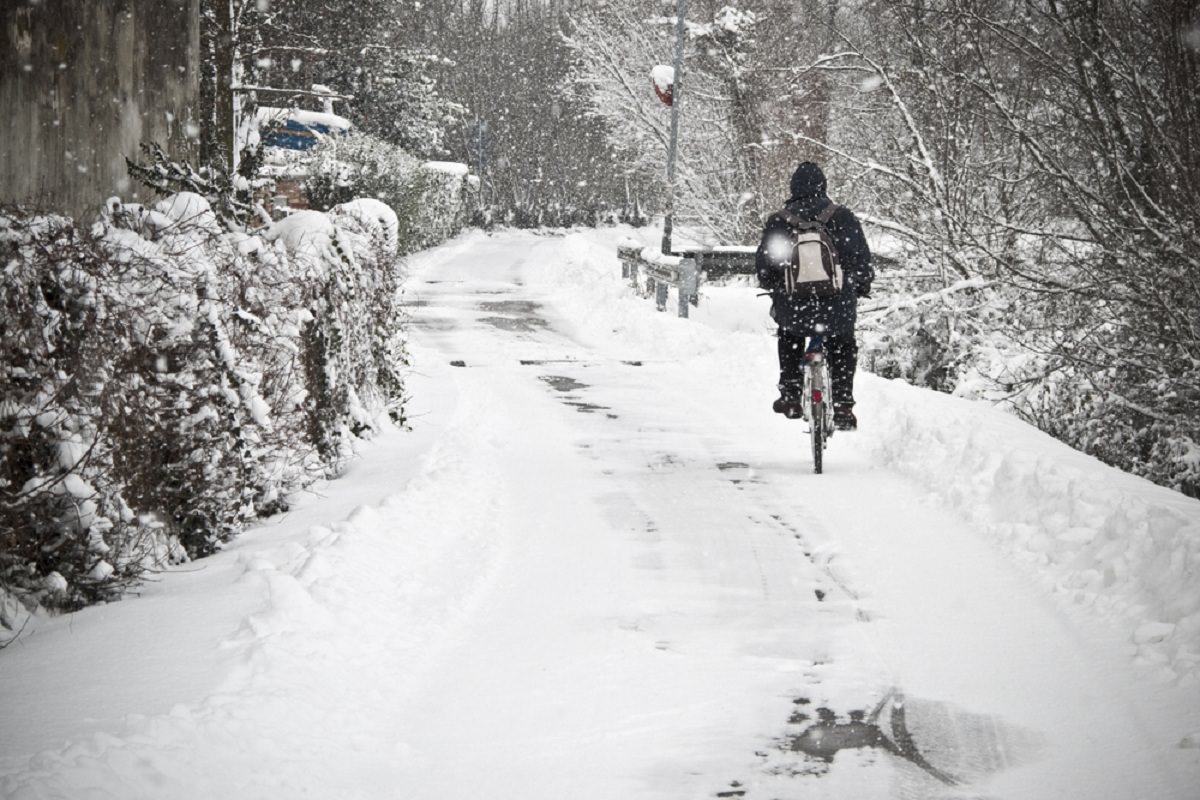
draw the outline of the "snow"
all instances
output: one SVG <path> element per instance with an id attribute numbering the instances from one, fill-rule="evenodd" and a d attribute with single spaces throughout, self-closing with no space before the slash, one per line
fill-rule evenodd
<path id="1" fill-rule="evenodd" d="M 155 210 L 165 216 L 173 222 L 194 224 L 200 227 L 212 227 L 216 222 L 215 217 L 207 200 L 201 195 L 191 192 L 180 192 L 170 196 L 156 204 Z"/>
<path id="2" fill-rule="evenodd" d="M 307 127 L 314 128 L 323 127 L 338 132 L 344 132 L 352 129 L 352 123 L 344 117 L 331 113 L 300 109 L 289 109 L 261 106 L 256 109 L 256 118 L 260 127 L 280 122 L 293 121 Z"/>
<path id="3" fill-rule="evenodd" d="M 430 161 L 425 161 L 422 165 L 425 169 L 457 177 L 467 177 L 469 170 L 468 165 L 460 162 Z"/>
<path id="4" fill-rule="evenodd" d="M 621 281 L 615 243 L 626 236 L 651 246 L 658 233 L 625 229 L 550 235 L 473 232 L 411 259 L 406 296 L 412 318 L 411 432 L 391 431 L 367 444 L 342 479 L 322 485 L 215 556 L 165 574 L 135 597 L 56 619 L 38 619 L 0 658 L 0 796 L 7 798 L 562 798 L 702 798 L 736 790 L 748 797 L 1194 798 L 1200 779 L 1200 630 L 1195 582 L 1200 503 L 1115 471 L 1062 446 L 996 408 L 859 374 L 859 432 L 834 436 L 822 476 L 813 475 L 800 424 L 770 414 L 775 352 L 764 300 L 750 286 L 707 286 L 689 321 L 658 313 Z M 824 706 L 840 716 L 878 706 L 894 721 L 902 708 L 927 760 L 961 782 L 949 787 L 916 764 L 874 747 L 842 751 L 826 762 L 786 747 Z M 272 231 L 292 247 L 327 223 L 301 218 Z"/>
<path id="5" fill-rule="evenodd" d="M 351 218 L 359 225 L 378 234 L 385 245 L 387 254 L 394 256 L 398 248 L 399 224 L 397 216 L 390 206 L 378 200 L 370 198 L 359 198 L 334 207 L 330 212 L 331 219 L 335 221 L 347 217 Z"/>
<path id="6" fill-rule="evenodd" d="M 664 94 L 671 89 L 674 83 L 674 69 L 670 65 L 655 65 L 651 70 L 651 79 L 657 89 Z"/>
<path id="7" fill-rule="evenodd" d="M 44 581 L 46 586 L 50 591 L 59 592 L 64 592 L 68 589 L 68 584 L 64 577 L 55 570 L 47 575 Z"/>
<path id="8" fill-rule="evenodd" d="M 884 83 L 883 79 L 877 75 L 872 75 L 863 79 L 859 85 L 859 90 L 863 93 L 870 93 L 880 88 Z"/>
<path id="9" fill-rule="evenodd" d="M 90 578 L 97 581 L 102 581 L 109 577 L 114 571 L 113 566 L 106 561 L 102 560 L 95 565 L 89 573 Z"/>
<path id="10" fill-rule="evenodd" d="M 268 241 L 279 241 L 284 245 L 289 253 L 302 255 L 319 259 L 327 257 L 336 264 L 337 256 L 332 255 L 334 243 L 343 233 L 335 223 L 331 215 L 316 210 L 300 210 L 292 213 L 271 225 L 262 236 Z M 343 246 L 343 252 L 350 252 L 349 248 Z"/>

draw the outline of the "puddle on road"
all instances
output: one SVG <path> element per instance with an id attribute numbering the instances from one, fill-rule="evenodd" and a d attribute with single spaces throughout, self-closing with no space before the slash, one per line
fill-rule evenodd
<path id="1" fill-rule="evenodd" d="M 808 697 L 797 698 L 788 723 L 792 732 L 781 739 L 777 749 L 756 753 L 763 761 L 764 777 L 782 789 L 795 780 L 820 779 L 833 771 L 837 754 L 846 751 L 869 751 L 909 766 L 896 773 L 904 798 L 976 797 L 970 786 L 995 774 L 1036 760 L 1046 741 L 1037 732 L 1011 724 L 998 717 L 972 713 L 951 704 L 907 697 L 898 689 L 891 689 L 869 710 L 854 710 L 842 715 L 829 708 L 812 708 Z M 850 759 L 845 769 L 863 769 L 873 761 L 869 758 Z"/>
<path id="2" fill-rule="evenodd" d="M 897 691 L 891 691 L 867 714 L 862 710 L 850 711 L 847 721 L 838 721 L 837 715 L 828 708 L 817 708 L 818 720 L 799 734 L 788 738 L 788 749 L 830 763 L 839 751 L 848 749 L 877 748 L 902 758 L 917 766 L 938 781 L 948 786 L 958 785 L 960 781 L 932 764 L 918 746 L 908 727 L 905 697 Z M 793 723 L 806 721 L 808 715 L 798 710 L 790 719 Z M 886 711 L 888 719 L 888 732 L 884 730 L 881 719 Z"/>
<path id="3" fill-rule="evenodd" d="M 544 375 L 538 377 L 543 381 L 547 383 L 557 391 L 564 392 L 570 392 L 589 387 L 588 385 L 570 377 L 553 375 Z"/>
<path id="4" fill-rule="evenodd" d="M 581 361 L 575 358 L 560 358 L 558 359 L 520 359 L 519 363 L 524 366 L 542 366 L 556 364 L 571 364 L 583 367 L 592 367 L 596 365 L 596 362 Z M 640 361 L 623 360 L 618 363 L 628 366 L 640 367 L 644 363 Z"/>
<path id="5" fill-rule="evenodd" d="M 610 419 L 616 419 L 619 417 L 610 411 L 609 407 L 581 400 L 569 393 L 588 388 L 589 385 L 568 376 L 550 375 L 543 375 L 538 378 L 551 386 L 554 390 L 566 394 L 562 402 L 582 413 L 609 412 L 605 415 Z"/>
<path id="6" fill-rule="evenodd" d="M 582 413 L 609 412 L 604 415 L 610 419 L 618 419 L 618 415 L 611 413 L 608 407 L 600 405 L 578 401 L 566 401 L 566 405 L 576 408 L 576 410 Z"/>
<path id="7" fill-rule="evenodd" d="M 480 322 L 491 325 L 502 330 L 513 332 L 529 332 L 548 327 L 547 321 L 537 317 L 484 317 L 479 319 Z"/>
<path id="8" fill-rule="evenodd" d="M 540 304 L 532 301 L 522 300 L 506 300 L 480 302 L 477 307 L 482 311 L 494 314 L 503 314 L 511 316 L 489 316 L 480 318 L 480 322 L 511 332 L 529 332 L 548 327 L 548 322 L 537 314 Z"/>
<path id="9" fill-rule="evenodd" d="M 836 714 L 828 708 L 817 708 L 818 721 L 796 736 L 788 738 L 789 749 L 830 763 L 839 751 L 849 749 L 878 748 L 909 761 L 946 786 L 958 785 L 960 781 L 931 764 L 918 746 L 908 728 L 904 696 L 892 691 L 882 699 L 868 715 L 862 710 L 850 711 L 847 721 L 839 722 Z M 879 720 L 885 709 L 888 713 L 889 732 L 885 732 Z M 800 722 L 806 715 L 799 711 L 791 719 Z"/>
<path id="10" fill-rule="evenodd" d="M 477 304 L 479 309 L 484 312 L 533 316 L 540 307 L 539 303 L 523 300 L 509 300 L 507 301 L 488 301 Z"/>

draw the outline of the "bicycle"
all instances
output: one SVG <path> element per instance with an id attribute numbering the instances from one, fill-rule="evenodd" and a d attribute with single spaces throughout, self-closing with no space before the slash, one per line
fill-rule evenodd
<path id="1" fill-rule="evenodd" d="M 809 424 L 815 474 L 821 474 L 823 470 L 823 452 L 835 429 L 828 397 L 832 384 L 828 365 L 824 357 L 823 338 L 820 333 L 812 335 L 804 354 L 804 367 L 801 399 L 803 417 Z"/>

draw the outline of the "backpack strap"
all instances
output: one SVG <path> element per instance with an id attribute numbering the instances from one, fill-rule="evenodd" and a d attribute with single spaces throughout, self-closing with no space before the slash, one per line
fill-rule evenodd
<path id="1" fill-rule="evenodd" d="M 823 225 L 827 225 L 833 216 L 841 207 L 834 203 L 830 202 L 828 206 L 819 213 L 818 213 L 814 219 Z"/>
<path id="2" fill-rule="evenodd" d="M 803 219 L 785 208 L 775 213 L 774 217 L 781 221 L 786 225 L 792 228 L 795 228 L 810 221 Z"/>
<path id="3" fill-rule="evenodd" d="M 843 207 L 831 202 L 824 209 L 811 219 L 804 218 L 784 208 L 776 212 L 775 216 L 786 224 L 792 227 L 796 227 L 813 222 L 818 222 L 823 225 L 827 225 L 835 213 Z"/>

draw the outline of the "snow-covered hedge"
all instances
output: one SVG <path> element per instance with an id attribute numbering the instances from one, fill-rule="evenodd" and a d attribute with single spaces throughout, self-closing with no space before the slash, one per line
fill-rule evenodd
<path id="1" fill-rule="evenodd" d="M 150 208 L 111 201 L 90 231 L 60 217 L 29 217 L 0 210 L 0 574 L 0 642 L 18 626 L 24 607 L 70 608 L 115 596 L 150 568 L 210 553 L 252 518 L 282 508 L 288 491 L 315 477 L 339 472 L 351 454 L 354 437 L 374 431 L 388 415 L 402 422 L 404 349 L 396 298 L 399 282 L 396 215 L 381 202 L 360 199 L 323 212 L 299 213 L 256 235 L 227 231 L 200 195 L 176 194 Z"/>
<path id="2" fill-rule="evenodd" d="M 421 162 L 400 148 L 365 133 L 352 132 L 341 136 L 325 138 L 315 149 L 307 167 L 309 177 L 306 183 L 306 192 L 313 208 L 326 209 L 355 197 L 372 197 L 387 204 L 396 212 L 399 225 L 398 244 L 401 254 L 407 254 L 436 244 L 458 233 L 468 222 L 476 204 L 477 188 L 465 165 L 441 162 Z"/>
<path id="3" fill-rule="evenodd" d="M 1111 465 L 1193 497 L 1200 497 L 1200 363 L 1189 353 L 1195 344 L 1178 340 L 1169 347 L 1148 342 L 1144 325 L 1132 325 L 1116 320 L 1097 322 L 1091 297 L 1038 295 L 999 281 L 980 278 L 943 282 L 931 265 L 909 256 L 898 263 L 880 266 L 873 296 L 859 304 L 860 363 L 871 372 L 960 396 L 994 401 L 1056 438 Z M 1107 335 L 1096 336 L 1097 326 Z"/>

